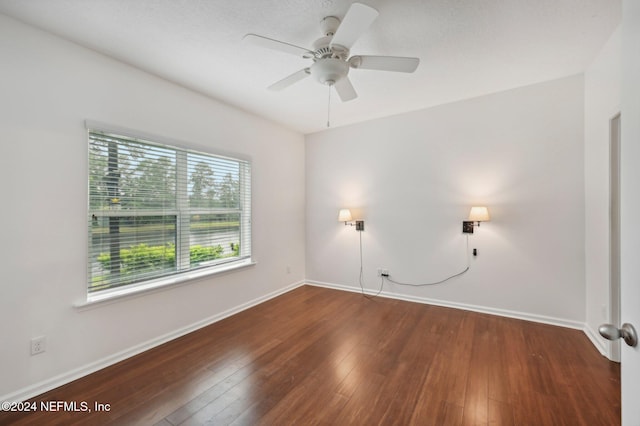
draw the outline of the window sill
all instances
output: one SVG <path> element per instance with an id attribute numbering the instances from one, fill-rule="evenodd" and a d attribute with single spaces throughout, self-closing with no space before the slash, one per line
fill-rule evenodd
<path id="1" fill-rule="evenodd" d="M 74 304 L 74 307 L 80 311 L 112 303 L 121 300 L 136 297 L 147 294 L 165 290 L 180 285 L 185 284 L 195 279 L 213 275 L 222 274 L 253 266 L 258 264 L 250 259 L 243 262 L 235 262 L 231 264 L 221 265 L 204 269 L 192 271 L 139 284 L 111 290 L 102 291 L 96 294 L 88 294 L 85 301 Z"/>

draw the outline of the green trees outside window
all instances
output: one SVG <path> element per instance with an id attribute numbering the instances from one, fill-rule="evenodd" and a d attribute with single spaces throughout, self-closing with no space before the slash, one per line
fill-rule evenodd
<path id="1" fill-rule="evenodd" d="M 89 273 L 88 292 L 98 291 L 148 280 L 226 262 L 250 258 L 250 164 L 243 160 L 200 153 L 100 131 L 89 131 Z"/>

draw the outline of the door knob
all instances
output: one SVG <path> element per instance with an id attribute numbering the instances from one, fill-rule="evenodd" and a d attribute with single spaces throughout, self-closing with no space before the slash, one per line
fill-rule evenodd
<path id="1" fill-rule="evenodd" d="M 604 324 L 600 326 L 598 330 L 601 335 L 605 338 L 609 340 L 616 340 L 622 337 L 627 344 L 632 347 L 636 346 L 638 342 L 637 334 L 635 329 L 630 323 L 626 323 L 621 326 L 620 330 L 611 324 Z"/>

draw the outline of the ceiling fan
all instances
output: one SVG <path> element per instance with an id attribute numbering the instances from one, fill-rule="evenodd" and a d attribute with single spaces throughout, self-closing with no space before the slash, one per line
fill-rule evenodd
<path id="1" fill-rule="evenodd" d="M 334 16 L 327 16 L 321 22 L 321 26 L 324 36 L 315 41 L 311 50 L 285 42 L 254 34 L 246 34 L 243 40 L 256 45 L 296 55 L 314 61 L 310 66 L 296 72 L 269 86 L 270 90 L 280 91 L 311 75 L 322 84 L 334 87 L 340 98 L 344 102 L 357 98 L 357 94 L 348 77 L 350 69 L 361 69 L 378 70 L 410 73 L 415 71 L 419 63 L 419 59 L 410 57 L 380 56 L 350 56 L 350 49 L 365 30 L 369 27 L 379 14 L 377 10 L 369 6 L 359 3 L 353 3 L 350 7 L 342 21 Z"/>

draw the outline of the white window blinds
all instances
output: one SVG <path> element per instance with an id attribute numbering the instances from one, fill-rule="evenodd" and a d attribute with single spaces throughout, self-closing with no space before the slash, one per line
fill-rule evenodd
<path id="1" fill-rule="evenodd" d="M 164 277 L 203 268 L 213 268 L 232 262 L 243 262 L 251 258 L 251 176 L 250 163 L 244 160 L 201 153 L 95 130 L 89 130 L 89 230 L 88 289 L 89 293 L 144 283 Z"/>

